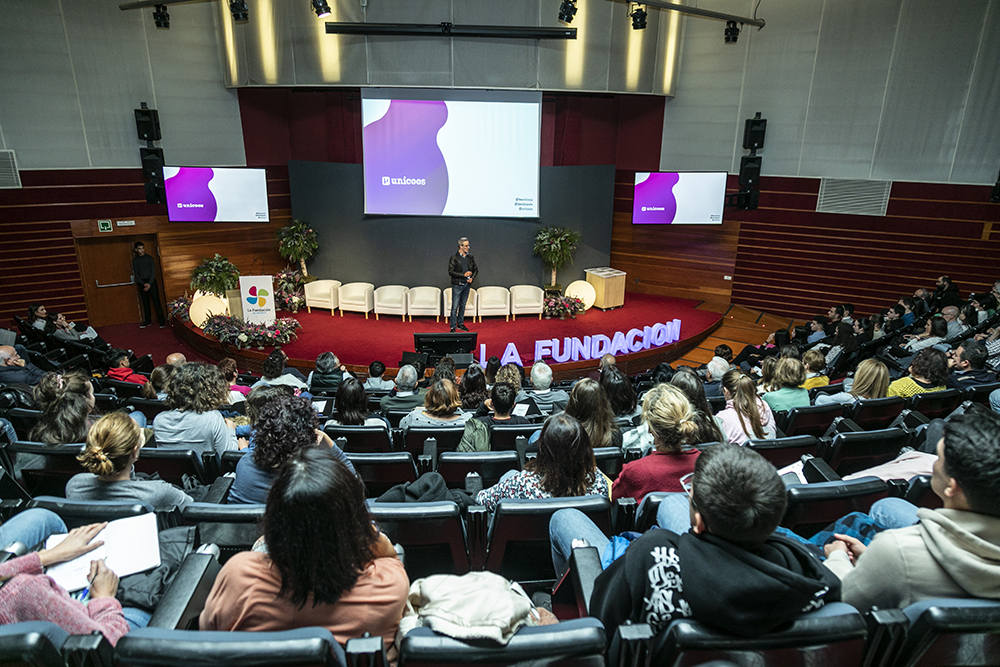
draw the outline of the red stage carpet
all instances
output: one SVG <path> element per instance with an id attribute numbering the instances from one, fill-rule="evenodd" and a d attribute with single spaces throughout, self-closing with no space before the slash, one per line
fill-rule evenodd
<path id="1" fill-rule="evenodd" d="M 695 309 L 699 302 L 637 293 L 627 293 L 625 307 L 606 312 L 593 308 L 575 319 L 539 319 L 535 316 L 519 316 L 516 321 L 505 322 L 503 318 L 487 318 L 481 323 L 466 322 L 470 329 L 478 333 L 478 344 L 486 344 L 486 356 L 503 356 L 508 343 L 514 343 L 523 363 L 530 364 L 534 357 L 534 344 L 537 339 L 593 336 L 598 333 L 613 338 L 615 334 L 680 319 L 680 341 L 700 337 L 720 321 L 720 313 Z M 383 316 L 377 321 L 372 313 L 367 320 L 360 313 L 331 314 L 327 309 L 293 315 L 302 325 L 296 340 L 283 347 L 291 360 L 312 362 L 323 351 L 334 351 L 346 365 L 365 367 L 373 360 L 381 360 L 389 367 L 396 367 L 403 351 L 413 351 L 413 332 L 448 332 L 448 325 L 444 318 L 436 324 L 432 318 L 417 318 L 412 322 L 402 322 L 399 316 Z M 153 353 L 154 363 L 162 363 L 167 353 L 175 351 L 185 352 L 189 360 L 209 360 L 176 338 L 172 329 L 159 330 L 154 326 L 140 331 L 135 324 L 100 328 L 101 335 L 114 345 L 133 349 L 138 354 Z M 474 355 L 479 359 L 479 348 Z"/>

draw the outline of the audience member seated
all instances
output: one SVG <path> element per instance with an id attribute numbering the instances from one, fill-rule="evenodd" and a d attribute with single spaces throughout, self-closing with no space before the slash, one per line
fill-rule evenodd
<path id="1" fill-rule="evenodd" d="M 499 382 L 494 384 L 491 390 L 490 397 L 486 402 L 492 413 L 485 416 L 478 416 L 468 420 L 465 426 L 465 432 L 457 448 L 458 452 L 490 451 L 490 434 L 493 426 L 500 425 L 522 425 L 530 423 L 525 417 L 510 414 L 515 402 L 516 390 L 510 383 Z"/>
<path id="2" fill-rule="evenodd" d="M 641 409 L 638 405 L 636 391 L 630 379 L 615 365 L 602 370 L 598 383 L 603 387 L 611 405 L 612 411 L 616 418 L 631 419 L 641 414 Z"/>
<path id="3" fill-rule="evenodd" d="M 717 345 L 714 350 L 714 354 L 713 358 L 720 358 L 732 367 L 733 365 L 733 352 L 730 346 L 723 344 Z"/>
<path id="4" fill-rule="evenodd" d="M 463 410 L 475 412 L 490 396 L 487 386 L 485 375 L 482 367 L 477 364 L 471 364 L 463 375 L 459 390 L 461 401 L 461 406 Z"/>
<path id="5" fill-rule="evenodd" d="M 927 348 L 918 353 L 909 366 L 909 376 L 898 379 L 890 384 L 887 391 L 887 396 L 900 396 L 906 398 L 917 394 L 941 391 L 946 389 L 945 383 L 948 376 L 948 363 L 945 353 L 934 348 Z"/>
<path id="6" fill-rule="evenodd" d="M 806 378 L 803 384 L 803 389 L 810 390 L 816 387 L 825 386 L 829 385 L 829 377 L 823 374 L 824 369 L 827 367 L 826 358 L 823 353 L 815 349 L 810 349 L 805 352 L 802 359 L 806 372 Z"/>
<path id="7" fill-rule="evenodd" d="M 117 348 L 112 348 L 105 356 L 105 362 L 109 367 L 107 377 L 114 380 L 142 385 L 144 385 L 148 382 L 148 378 L 143 375 L 134 373 L 130 367 L 129 352 L 123 349 Z"/>
<path id="8" fill-rule="evenodd" d="M 718 421 L 713 415 L 713 411 L 705 396 L 704 385 L 690 367 L 680 366 L 669 383 L 681 390 L 687 397 L 695 413 L 694 418 L 698 428 L 698 432 L 693 441 L 694 444 L 725 441 Z"/>
<path id="9" fill-rule="evenodd" d="M 60 313 L 55 313 L 53 318 L 47 322 L 43 329 L 44 333 L 49 333 L 59 340 L 84 342 L 101 347 L 108 346 L 107 342 L 101 338 L 93 327 L 88 326 L 85 330 L 81 331 L 78 330 L 75 323 L 67 321 L 64 314 Z"/>
<path id="10" fill-rule="evenodd" d="M 565 409 L 569 399 L 569 394 L 561 389 L 551 390 L 553 375 L 551 367 L 543 362 L 539 361 L 533 364 L 530 372 L 531 390 L 522 390 L 517 394 L 516 402 L 522 402 L 530 398 L 543 414 L 550 414 Z M 518 373 L 518 381 L 513 384 L 520 388 L 520 377 Z M 498 379 L 497 381 L 507 381 Z"/>
<path id="11" fill-rule="evenodd" d="M 279 472 L 273 484 L 263 520 L 263 537 L 251 552 L 238 553 L 227 561 L 217 578 L 199 620 L 201 631 L 274 631 L 313 626 L 326 627 L 341 644 L 366 632 L 383 639 L 391 660 L 395 660 L 394 641 L 410 585 L 405 570 L 388 538 L 380 534 L 366 505 L 363 483 L 329 451 L 308 447 L 297 453 Z"/>
<path id="12" fill-rule="evenodd" d="M 664 629 L 674 620 L 689 617 L 734 635 L 756 636 L 782 627 L 803 613 L 840 599 L 840 583 L 803 544 L 774 533 L 786 509 L 786 489 L 773 466 L 754 450 L 724 444 L 705 450 L 697 459 L 689 490 L 691 530 L 679 534 L 667 529 L 651 530 L 635 541 L 595 579 L 589 613 L 603 622 L 609 641 L 624 622 L 649 623 L 655 633 Z M 578 509 L 556 511 L 549 524 L 555 570 L 564 570 L 573 546 L 588 543 L 611 560 L 609 539 Z"/>
<path id="13" fill-rule="evenodd" d="M 851 352 L 857 345 L 854 330 L 852 325 L 839 321 L 836 325 L 833 336 L 829 343 L 821 343 L 816 345 L 813 349 L 823 352 L 825 356 L 825 366 L 830 369 L 834 368 L 842 355 Z"/>
<path id="14" fill-rule="evenodd" d="M 118 577 L 105 564 L 104 559 L 91 561 L 90 573 L 89 600 L 86 604 L 76 600 L 44 573 L 44 568 L 75 559 L 98 548 L 104 542 L 92 542 L 107 523 L 100 523 L 72 529 L 64 540 L 54 547 L 11 559 L 0 565 L 0 624 L 6 625 L 31 621 L 45 621 L 52 622 L 71 634 L 87 635 L 98 631 L 113 645 L 131 629 L 115 596 L 118 590 Z M 38 534 L 37 528 L 24 525 L 25 533 Z M 40 515 L 33 513 L 26 521 L 37 520 Z M 5 531 L 5 537 L 15 535 L 16 531 Z"/>
<path id="15" fill-rule="evenodd" d="M 873 339 L 873 323 L 871 319 L 865 318 L 860 318 L 853 321 L 853 329 L 855 340 L 855 348 Z"/>
<path id="16" fill-rule="evenodd" d="M 387 390 L 391 390 L 394 386 L 393 380 L 383 379 L 383 374 L 385 373 L 386 367 L 384 363 L 376 360 L 370 363 L 368 370 L 368 377 L 364 384 L 364 389 L 378 391 Z"/>
<path id="17" fill-rule="evenodd" d="M 458 391 L 454 383 L 446 379 L 442 379 L 432 385 L 424 395 L 424 404 L 422 408 L 416 408 L 401 419 L 400 427 L 404 432 L 413 426 L 429 426 L 434 427 L 454 425 L 462 426 L 473 414 L 461 410 L 461 402 Z"/>
<path id="18" fill-rule="evenodd" d="M 290 387 L 282 385 L 272 386 L 265 385 L 251 390 L 246 403 L 246 413 L 248 425 L 236 426 L 235 431 L 238 438 L 246 438 L 248 442 L 248 454 L 254 449 L 254 440 L 253 429 L 262 408 L 268 403 L 278 397 L 287 397 L 294 396 L 294 390 Z"/>
<path id="19" fill-rule="evenodd" d="M 751 439 L 768 439 L 776 436 L 776 424 L 770 406 L 757 395 L 755 383 L 751 377 L 743 374 L 741 370 L 731 370 L 722 377 L 723 394 L 726 400 L 726 407 L 715 416 L 719 421 L 726 441 L 732 444 L 744 445 Z"/>
<path id="20" fill-rule="evenodd" d="M 835 325 L 841 322 L 845 314 L 845 310 L 843 304 L 837 304 L 830 307 L 827 314 L 831 325 Z"/>
<path id="21" fill-rule="evenodd" d="M 911 297 L 903 297 L 898 300 L 897 304 L 903 308 L 903 312 L 900 317 L 903 326 L 908 326 L 913 323 L 916 318 L 916 314 L 912 311 L 916 304 L 915 300 Z"/>
<path id="22" fill-rule="evenodd" d="M 625 464 L 612 486 L 612 500 L 630 496 L 640 502 L 649 493 L 657 491 L 668 491 L 681 492 L 680 478 L 694 471 L 695 462 L 700 452 L 690 446 L 698 436 L 698 430 L 694 410 L 685 394 L 677 387 L 667 384 L 658 384 L 647 393 L 642 406 L 643 423 L 652 437 L 653 453 Z"/>
<path id="23" fill-rule="evenodd" d="M 430 379 L 431 385 L 442 379 L 447 379 L 457 385 L 458 383 L 455 373 L 455 359 L 449 355 L 446 355 L 439 360 Z"/>
<path id="24" fill-rule="evenodd" d="M 333 395 L 346 375 L 346 367 L 342 365 L 336 355 L 332 352 L 323 352 L 316 358 L 316 369 L 308 375 L 308 388 L 312 393 L 321 392 Z"/>
<path id="25" fill-rule="evenodd" d="M 916 353 L 923 349 L 931 347 L 940 343 L 947 338 L 947 334 L 948 324 L 941 318 L 937 317 L 933 317 L 927 320 L 923 333 L 918 335 L 908 335 L 903 337 L 908 341 L 901 347 L 909 353 Z"/>
<path id="26" fill-rule="evenodd" d="M 337 391 L 334 406 L 333 418 L 327 421 L 326 425 L 361 426 L 379 426 L 386 429 L 390 428 L 389 424 L 379 413 L 371 413 L 368 408 L 368 398 L 362 383 L 351 375 L 343 380 Z"/>
<path id="27" fill-rule="evenodd" d="M 722 396 L 722 376 L 731 369 L 728 362 L 720 358 L 713 357 L 706 366 L 706 378 L 703 384 L 706 397 L 715 397 Z"/>
<path id="28" fill-rule="evenodd" d="M 45 372 L 19 356 L 17 351 L 13 346 L 0 345 L 0 384 L 22 384 L 33 386 L 39 382 Z"/>
<path id="29" fill-rule="evenodd" d="M 763 397 L 773 411 L 782 411 L 797 407 L 806 407 L 810 405 L 809 392 L 801 387 L 805 379 L 805 368 L 800 360 L 789 358 L 779 360 L 775 369 L 772 384 L 774 390 L 766 392 Z"/>
<path id="30" fill-rule="evenodd" d="M 827 336 L 827 328 L 831 325 L 829 318 L 823 315 L 818 315 L 812 319 L 809 325 L 810 332 L 805 343 L 806 347 L 812 345 L 824 340 Z M 794 329 L 793 336 L 794 338 Z"/>
<path id="31" fill-rule="evenodd" d="M 44 331 L 49 321 L 48 316 L 48 312 L 44 305 L 40 303 L 31 303 L 28 307 L 26 322 L 40 331 Z"/>
<path id="32" fill-rule="evenodd" d="M 521 499 L 594 495 L 608 497 L 610 490 L 608 480 L 597 468 L 590 439 L 582 424 L 576 419 L 564 412 L 549 417 L 543 425 L 539 441 L 537 458 L 529 460 L 523 470 L 506 472 L 497 484 L 476 494 L 476 503 L 484 506 L 492 513 L 503 498 Z"/>
<path id="33" fill-rule="evenodd" d="M 952 281 L 950 277 L 945 275 L 938 278 L 936 282 L 936 288 L 930 300 L 929 305 L 932 311 L 940 309 L 947 306 L 954 306 L 961 307 L 964 303 L 959 294 L 959 287 Z"/>
<path id="34" fill-rule="evenodd" d="M 186 357 L 183 353 L 177 352 L 168 355 L 165 360 L 166 364 L 177 367 L 182 365 L 187 362 Z"/>
<path id="35" fill-rule="evenodd" d="M 502 365 L 499 357 L 493 354 L 487 361 L 485 372 L 488 388 L 492 389 L 492 385 L 496 382 L 496 375 Z"/>
<path id="36" fill-rule="evenodd" d="M 843 309 L 843 315 L 841 321 L 849 324 L 853 324 L 855 320 L 854 319 L 855 306 L 849 303 L 840 304 Z"/>
<path id="37" fill-rule="evenodd" d="M 194 499 L 168 482 L 158 480 L 133 478 L 133 467 L 145 442 L 144 432 L 133 420 L 123 413 L 111 413 L 99 419 L 88 431 L 86 448 L 77 458 L 87 472 L 76 475 L 66 484 L 66 497 L 73 500 L 118 501 L 134 501 L 148 504 L 156 511 L 168 511 L 176 507 L 184 507 Z"/>
<path id="38" fill-rule="evenodd" d="M 886 316 L 880 313 L 873 315 L 870 319 L 872 326 L 872 332 L 871 336 L 872 340 L 881 338 L 886 334 L 885 330 Z"/>
<path id="39" fill-rule="evenodd" d="M 408 364 L 401 367 L 395 379 L 395 392 L 381 398 L 380 407 L 383 412 L 394 411 L 411 410 L 424 404 L 424 393 L 417 390 L 418 374 L 414 366 Z"/>
<path id="40" fill-rule="evenodd" d="M 947 324 L 947 332 L 946 339 L 953 339 L 963 334 L 966 328 L 959 320 L 960 310 L 958 306 L 947 306 L 941 310 L 941 317 Z"/>
<path id="41" fill-rule="evenodd" d="M 863 612 L 874 606 L 885 608 L 903 607 L 930 598 L 986 598 L 1000 601 L 1000 417 L 985 410 L 974 410 L 946 422 L 943 438 L 938 441 L 931 486 L 944 504 L 939 510 L 920 509 L 900 499 L 890 498 L 878 502 L 871 512 L 879 508 L 879 522 L 892 529 L 878 534 L 867 548 L 858 540 L 842 535 L 824 547 L 828 557 L 825 565 L 843 580 L 843 600 Z"/>
<path id="42" fill-rule="evenodd" d="M 251 387 L 238 384 L 237 380 L 239 373 L 236 360 L 231 358 L 223 358 L 217 365 L 230 389 L 230 403 L 234 404 L 245 401 L 251 391 Z"/>
<path id="43" fill-rule="evenodd" d="M 757 391 L 759 395 L 775 390 L 774 381 L 774 375 L 778 362 L 778 358 L 774 357 L 768 357 L 763 360 L 760 369 L 761 376 L 757 385 Z"/>
<path id="44" fill-rule="evenodd" d="M 33 441 L 53 445 L 80 443 L 84 442 L 92 421 L 91 415 L 94 411 L 95 401 L 92 383 L 82 371 L 72 371 L 64 374 L 54 373 L 45 374 L 34 388 L 32 393 L 38 409 L 42 410 L 42 416 L 29 434 L 20 434 Z M 22 465 L 20 456 L 17 464 Z"/>
<path id="45" fill-rule="evenodd" d="M 166 398 L 166 386 L 176 370 L 176 367 L 168 364 L 164 364 L 154 368 L 149 377 L 149 381 L 143 386 L 141 394 L 144 399 L 164 401 Z"/>
<path id="46" fill-rule="evenodd" d="M 889 383 L 889 373 L 885 363 L 873 358 L 862 361 L 858 366 L 852 383 L 847 391 L 843 391 L 833 394 L 821 394 L 816 397 L 815 405 L 820 406 L 838 403 L 843 404 L 850 404 L 860 399 L 870 399 L 885 398 Z M 847 383 L 845 379 L 845 389 Z"/>
<path id="47" fill-rule="evenodd" d="M 976 324 L 982 324 L 990 319 L 995 315 L 997 306 L 997 300 L 992 294 L 986 293 L 970 295 L 969 302 L 977 311 L 977 319 Z"/>
<path id="48" fill-rule="evenodd" d="M 996 382 L 997 378 L 995 374 L 985 368 L 987 353 L 985 344 L 978 340 L 970 339 L 964 341 L 947 355 L 950 372 L 945 385 L 950 389 L 957 388 L 962 389 Z"/>
<path id="49" fill-rule="evenodd" d="M 262 369 L 262 377 L 258 382 L 253 385 L 253 388 L 264 385 L 284 385 L 292 387 L 293 389 L 301 391 L 309 389 L 305 381 L 298 378 L 286 371 L 286 357 L 285 352 L 275 349 L 264 362 Z"/>
<path id="50" fill-rule="evenodd" d="M 426 364 L 421 358 L 413 361 L 413 366 L 417 373 L 418 381 L 416 386 L 420 389 L 427 389 L 431 384 L 431 379 L 426 376 Z"/>
<path id="51" fill-rule="evenodd" d="M 301 397 L 281 395 L 273 398 L 261 407 L 254 424 L 254 449 L 239 459 L 237 464 L 234 483 L 230 490 L 228 502 L 232 504 L 265 504 L 272 484 L 282 466 L 305 448 L 327 448 L 354 473 L 353 465 L 343 452 L 318 427 L 317 415 L 309 400 Z"/>
<path id="52" fill-rule="evenodd" d="M 566 414 L 578 420 L 586 431 L 591 445 L 595 448 L 604 447 L 613 447 L 620 448 L 622 444 L 622 434 L 615 422 L 614 414 L 606 393 L 598 382 L 589 378 L 585 378 L 574 385 L 564 410 Z"/>
<path id="53" fill-rule="evenodd" d="M 224 418 L 217 409 L 229 402 L 229 387 L 218 368 L 201 362 L 190 362 L 179 367 L 168 383 L 165 404 L 170 409 L 160 413 L 153 420 L 157 448 L 192 449 L 199 453 L 214 451 L 220 455 L 225 450 L 236 450 L 239 446 L 232 421 Z"/>

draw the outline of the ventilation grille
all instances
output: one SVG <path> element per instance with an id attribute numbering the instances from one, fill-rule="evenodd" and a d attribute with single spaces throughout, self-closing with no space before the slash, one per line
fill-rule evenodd
<path id="1" fill-rule="evenodd" d="M 885 216 L 893 181 L 874 180 L 836 179 L 822 178 L 816 208 L 816 212 L 879 216 Z"/>
<path id="2" fill-rule="evenodd" d="M 22 187 L 18 171 L 16 165 L 15 155 L 13 150 L 0 150 L 0 189 L 18 189 Z"/>

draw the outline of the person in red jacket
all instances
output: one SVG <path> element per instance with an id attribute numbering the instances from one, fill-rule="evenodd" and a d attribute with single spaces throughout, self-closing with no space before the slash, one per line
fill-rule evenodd
<path id="1" fill-rule="evenodd" d="M 116 348 L 109 351 L 105 357 L 109 368 L 107 376 L 111 379 L 145 385 L 148 381 L 148 377 L 132 372 L 130 367 L 129 354 L 126 350 Z"/>
<path id="2" fill-rule="evenodd" d="M 699 430 L 694 409 L 687 397 L 681 390 L 671 384 L 659 384 L 647 392 L 643 402 L 642 418 L 653 436 L 654 451 L 648 455 L 625 465 L 612 486 L 612 500 L 630 496 L 640 502 L 649 492 L 682 492 L 680 478 L 694 471 L 694 466 L 700 452 L 689 445 L 696 440 Z"/>

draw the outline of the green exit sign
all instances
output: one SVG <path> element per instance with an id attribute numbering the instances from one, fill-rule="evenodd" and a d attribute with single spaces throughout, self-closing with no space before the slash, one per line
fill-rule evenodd
<path id="1" fill-rule="evenodd" d="M 99 220 L 98 223 L 99 232 L 109 232 L 113 231 L 113 226 L 111 220 Z"/>

